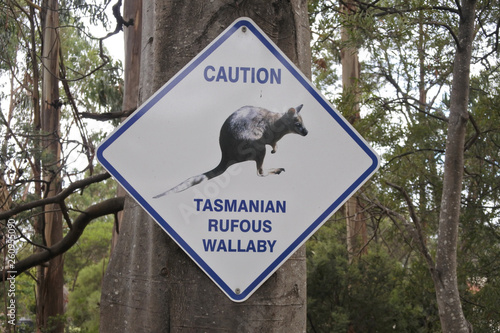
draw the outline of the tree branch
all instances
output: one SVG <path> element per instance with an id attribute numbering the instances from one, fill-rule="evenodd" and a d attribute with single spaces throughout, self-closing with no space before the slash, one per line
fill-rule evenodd
<path id="1" fill-rule="evenodd" d="M 26 3 L 31 7 L 35 9 L 36 9 L 41 12 L 42 10 L 42 8 L 31 1 L 30 0 L 26 0 Z"/>
<path id="2" fill-rule="evenodd" d="M 124 20 L 120 13 L 120 8 L 122 5 L 122 0 L 118 0 L 116 4 L 112 6 L 113 15 L 116 19 L 116 23 L 115 30 L 107 34 L 103 37 L 95 37 L 88 34 L 84 31 L 79 29 L 81 33 L 94 40 L 97 40 L 99 44 L 99 56 L 103 62 L 101 64 L 89 72 L 85 74 L 81 74 L 81 76 L 73 79 L 68 79 L 66 78 L 60 80 L 62 81 L 73 82 L 81 80 L 93 74 L 105 66 L 110 62 L 109 56 L 105 54 L 103 41 L 108 38 L 122 31 L 122 27 L 125 26 L 127 27 L 134 24 L 134 20 L 130 19 L 127 21 Z M 64 27 L 65 26 L 60 26 L 59 29 Z"/>
<path id="3" fill-rule="evenodd" d="M 399 231 L 400 231 L 404 241 L 412 250 L 414 247 L 411 242 L 416 238 L 413 235 L 414 229 L 403 215 L 390 209 L 386 206 L 381 204 L 377 199 L 372 199 L 368 198 L 365 194 L 362 194 L 363 199 L 371 203 L 380 209 L 394 224 Z M 396 219 L 400 220 L 408 233 L 411 235 L 411 239 L 407 238 L 404 231 L 400 227 L 396 220 Z"/>
<path id="4" fill-rule="evenodd" d="M 445 153 L 445 151 L 441 149 L 432 149 L 428 148 L 430 149 L 419 149 L 411 151 L 406 152 L 393 157 L 388 161 L 384 164 L 383 168 L 391 163 L 396 159 L 401 158 L 405 156 L 422 152 L 428 152 L 441 153 L 441 154 Z"/>
<path id="5" fill-rule="evenodd" d="M 92 175 L 93 169 L 92 162 L 94 151 L 93 146 L 89 143 L 88 136 L 85 125 L 83 124 L 81 119 L 79 116 L 78 108 L 68 83 L 66 79 L 66 68 L 64 63 L 64 59 L 62 51 L 62 48 L 60 48 L 60 62 L 59 62 L 61 82 L 64 88 L 65 93 L 70 105 L 73 112 L 73 117 L 76 125 L 80 133 L 80 136 L 82 140 L 82 144 L 83 150 L 87 158 L 88 162 L 88 166 Z"/>
<path id="6" fill-rule="evenodd" d="M 467 140 L 465 144 L 464 151 L 466 151 L 476 142 L 479 137 L 481 132 L 480 131 L 479 127 L 474 118 L 472 114 L 469 111 L 469 120 L 473 126 L 475 131 L 474 135 L 471 138 Z"/>
<path id="7" fill-rule="evenodd" d="M 392 76 L 390 73 L 380 73 L 381 77 L 382 76 L 396 89 L 397 93 L 401 94 L 401 100 L 407 105 L 428 116 L 448 123 L 448 119 L 446 117 L 433 114 L 422 109 L 421 107 L 431 109 L 431 104 L 423 103 L 417 99 L 406 93 L 403 90 Z M 418 107 L 408 101 L 411 100 L 418 104 Z M 398 99 L 392 100 L 397 101 Z"/>
<path id="8" fill-rule="evenodd" d="M 436 5 L 438 6 L 419 6 L 412 8 L 411 7 L 405 8 L 401 8 L 378 6 L 377 3 L 381 1 L 375 1 L 371 3 L 364 2 L 359 0 L 356 0 L 357 5 L 365 11 L 366 11 L 370 8 L 372 8 L 380 11 L 380 13 L 376 13 L 375 16 L 381 16 L 393 14 L 397 14 L 402 15 L 406 13 L 410 13 L 424 10 L 428 10 L 432 9 L 433 10 L 446 11 L 455 14 L 460 14 L 460 6 L 457 0 L 457 9 L 451 7 Z M 345 3 L 342 0 L 341 3 Z"/>
<path id="9" fill-rule="evenodd" d="M 426 245 L 425 240 L 421 226 L 420 220 L 416 212 L 415 208 L 411 199 L 405 189 L 395 184 L 386 181 L 386 184 L 392 187 L 400 192 L 403 196 L 407 204 L 410 216 L 414 224 L 416 229 L 418 242 L 420 246 L 420 251 L 424 256 L 428 264 L 429 269 L 430 269 L 432 274 L 434 274 L 434 269 L 435 265 L 433 260 Z"/>
<path id="10" fill-rule="evenodd" d="M 17 275 L 31 268 L 53 259 L 55 257 L 64 253 L 72 247 L 79 239 L 87 225 L 94 219 L 123 210 L 125 199 L 125 197 L 118 197 L 109 199 L 89 207 L 74 220 L 73 227 L 62 240 L 51 247 L 40 252 L 33 254 L 26 258 L 16 263 L 13 267 L 0 272 L 0 281 L 3 281 L 8 276 L 7 272 L 15 272 Z"/>
<path id="11" fill-rule="evenodd" d="M 124 110 L 119 112 L 97 113 L 85 112 L 81 112 L 79 113 L 80 117 L 84 118 L 97 120 L 100 121 L 106 121 L 108 120 L 120 118 L 127 117 L 137 109 L 135 108 L 131 108 L 133 109 Z"/>
<path id="12" fill-rule="evenodd" d="M 456 45 L 457 45 L 457 48 L 461 48 L 461 45 L 459 40 L 458 37 L 450 26 L 446 24 L 439 22 L 434 21 L 431 21 L 427 22 L 423 22 L 423 24 L 437 26 L 445 28 L 450 34 L 454 40 Z"/>
<path id="13" fill-rule="evenodd" d="M 58 203 L 66 198 L 73 193 L 76 189 L 81 189 L 91 184 L 99 182 L 110 178 L 110 173 L 102 173 L 104 174 L 95 175 L 72 183 L 58 194 L 52 197 L 42 199 L 23 204 L 4 212 L 0 212 L 0 220 L 7 219 L 21 212 L 38 207 L 54 203 Z"/>

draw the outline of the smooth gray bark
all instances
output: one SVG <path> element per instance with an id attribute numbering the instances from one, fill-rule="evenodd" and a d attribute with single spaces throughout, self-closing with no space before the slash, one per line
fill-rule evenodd
<path id="1" fill-rule="evenodd" d="M 475 35 L 474 25 L 476 4 L 476 0 L 461 0 L 461 18 L 458 30 L 458 43 L 455 57 L 452 88 L 450 99 L 450 110 L 444 167 L 443 190 L 439 220 L 439 229 L 435 268 L 432 272 L 436 293 L 439 312 L 443 332 L 472 332 L 472 328 L 465 318 L 462 309 L 457 280 L 457 248 L 461 206 L 461 198 L 464 162 L 464 154 L 466 127 L 468 120 L 469 82 L 472 47 Z"/>
<path id="2" fill-rule="evenodd" d="M 127 198 L 120 235 L 108 267 L 103 284 L 101 303 L 101 332 L 306 332 L 306 282 L 305 249 L 301 248 L 244 303 L 233 303 L 222 292 L 133 200 Z M 278 1 L 261 0 L 245 1 L 173 1 L 145 0 L 143 4 L 140 101 L 144 101 L 195 56 L 237 18 L 244 16 L 252 18 L 305 74 L 310 77 L 310 39 L 306 0 Z"/>

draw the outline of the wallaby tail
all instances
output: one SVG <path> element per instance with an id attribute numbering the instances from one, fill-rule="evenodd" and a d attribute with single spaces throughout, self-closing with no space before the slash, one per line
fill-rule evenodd
<path id="1" fill-rule="evenodd" d="M 204 181 L 208 180 L 208 178 L 205 174 L 201 174 L 201 175 L 194 176 L 189 178 L 183 182 L 172 188 L 164 192 L 153 197 L 154 198 L 159 198 L 172 193 L 177 193 L 185 190 Z"/>
<path id="2" fill-rule="evenodd" d="M 217 167 L 205 173 L 195 176 L 189 178 L 184 181 L 176 186 L 168 190 L 153 197 L 154 199 L 159 198 L 172 193 L 176 193 L 181 192 L 191 187 L 199 184 L 222 174 L 228 167 L 221 162 Z"/>

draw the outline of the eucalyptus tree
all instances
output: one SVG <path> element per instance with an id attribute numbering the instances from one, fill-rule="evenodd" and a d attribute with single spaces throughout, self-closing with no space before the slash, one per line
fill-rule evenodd
<path id="1" fill-rule="evenodd" d="M 278 331 L 289 332 L 304 332 L 306 312 L 305 299 L 305 267 L 304 248 L 299 250 L 244 303 L 232 303 L 138 204 L 128 197 L 126 201 L 119 237 L 113 252 L 104 281 L 101 302 L 101 332 L 140 331 L 145 332 L 211 331 L 250 332 Z M 282 1 L 257 0 L 236 2 L 232 1 L 173 1 L 145 0 L 142 4 L 142 27 L 140 81 L 140 100 L 144 101 L 157 90 L 237 18 L 247 16 L 254 20 L 276 43 L 287 56 L 307 75 L 310 69 L 309 26 L 307 20 L 307 4 L 305 0 Z"/>
<path id="2" fill-rule="evenodd" d="M 102 39 L 91 37 L 86 28 L 88 21 L 83 19 L 84 15 L 91 14 L 93 23 L 101 21 L 107 26 L 104 10 L 105 4 L 82 4 L 70 1 L 60 3 L 54 0 L 40 1 L 16 1 L 2 2 L 0 19 L 7 29 L 1 33 L 3 45 L 0 55 L 2 62 L 0 75 L 9 83 L 3 86 L 0 134 L 2 138 L 0 171 L 1 185 L 0 219 L 2 223 L 2 234 L 6 233 L 7 220 L 15 221 L 16 246 L 20 247 L 20 254 L 15 263 L 2 263 L 2 281 L 8 277 L 8 271 L 20 274 L 37 265 L 37 271 L 33 276 L 37 284 L 37 325 L 40 330 L 61 332 L 63 328 L 63 265 L 62 254 L 74 244 L 88 222 L 98 216 L 108 214 L 120 209 L 121 205 L 104 205 L 95 198 L 92 207 L 71 207 L 65 199 L 72 195 L 75 190 L 83 190 L 88 184 L 108 178 L 105 174 L 95 175 L 83 180 L 85 170 L 93 170 L 94 141 L 102 135 L 100 129 L 93 131 L 88 129 L 84 119 L 85 112 L 116 111 L 116 105 L 121 103 L 119 64 L 113 63 L 102 45 Z M 87 212 L 74 217 L 69 216 L 74 209 Z M 25 256 L 28 248 L 34 253 Z M 118 29 L 122 26 L 123 20 L 119 22 Z"/>

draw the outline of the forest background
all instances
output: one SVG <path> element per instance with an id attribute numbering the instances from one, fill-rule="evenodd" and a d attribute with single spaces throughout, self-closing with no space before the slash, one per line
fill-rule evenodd
<path id="1" fill-rule="evenodd" d="M 308 331 L 314 332 L 442 332 L 433 270 L 439 245 L 440 214 L 442 206 L 444 167 L 454 71 L 457 63 L 455 55 L 461 46 L 459 28 L 464 18 L 464 1 L 411 1 L 340 2 L 309 1 L 313 77 L 314 83 L 384 158 L 380 171 L 354 198 L 354 211 L 347 207 L 335 214 L 307 243 L 308 283 Z M 133 110 L 123 107 L 123 71 L 121 63 L 111 58 L 100 38 L 91 35 L 89 24 L 117 33 L 134 22 L 118 15 L 121 2 L 116 3 L 114 14 L 107 16 L 105 9 L 115 4 L 109 1 L 73 1 L 1 1 L 0 112 L 0 212 L 4 281 L 7 277 L 9 222 L 15 220 L 16 284 L 17 319 L 30 318 L 47 332 L 65 327 L 69 332 L 97 332 L 99 328 L 99 307 L 102 279 L 110 253 L 113 235 L 119 233 L 115 220 L 124 203 L 116 195 L 116 185 L 95 161 L 95 147 L 119 121 Z M 500 332 L 500 132 L 499 41 L 500 7 L 498 1 L 478 1 L 475 8 L 467 105 L 457 246 L 456 279 L 464 316 L 476 332 Z M 8 324 L 8 282 L 1 289 L 3 330 L 13 330 Z M 349 86 L 342 74 L 346 58 L 354 58 L 357 73 Z M 55 85 L 51 104 L 41 102 L 49 85 Z M 54 284 L 63 286 L 62 297 L 53 297 Z M 57 27 L 49 29 L 54 13 L 58 16 Z M 55 83 L 48 82 L 56 71 L 60 74 Z M 57 257 L 62 259 L 56 264 L 44 264 Z M 356 232 L 352 233 L 352 218 L 356 223 Z M 64 308 L 55 315 L 48 310 Z"/>

